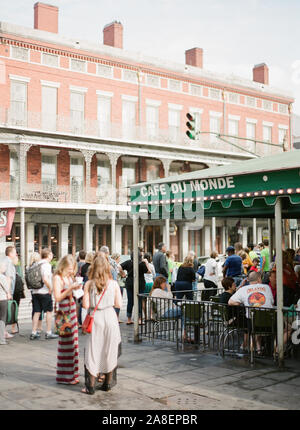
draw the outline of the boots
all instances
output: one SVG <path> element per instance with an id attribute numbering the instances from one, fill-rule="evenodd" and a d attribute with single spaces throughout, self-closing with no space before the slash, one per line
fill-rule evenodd
<path id="1" fill-rule="evenodd" d="M 105 379 L 103 384 L 99 389 L 103 391 L 110 391 L 117 383 L 117 366 L 112 372 L 105 374 Z"/>

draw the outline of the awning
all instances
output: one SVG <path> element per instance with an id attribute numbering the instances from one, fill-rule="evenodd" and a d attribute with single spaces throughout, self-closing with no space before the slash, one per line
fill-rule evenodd
<path id="1" fill-rule="evenodd" d="M 225 166 L 215 167 L 181 175 L 174 176 L 147 183 L 136 184 L 130 187 L 130 203 L 132 213 L 137 213 L 142 209 L 146 210 L 156 219 L 169 217 L 174 220 L 179 212 L 178 207 L 184 205 L 192 211 L 197 210 L 196 205 L 202 205 L 205 217 L 274 217 L 274 206 L 278 196 L 282 197 L 282 217 L 287 218 L 295 218 L 300 217 L 300 151 L 294 150 L 267 157 L 235 163 Z"/>

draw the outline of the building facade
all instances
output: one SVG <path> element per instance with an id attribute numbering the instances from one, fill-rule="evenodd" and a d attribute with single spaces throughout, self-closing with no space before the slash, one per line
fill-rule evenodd
<path id="1" fill-rule="evenodd" d="M 2 248 L 8 243 L 15 243 L 20 252 L 24 265 L 32 251 L 51 246 L 57 259 L 67 253 L 75 253 L 81 249 L 94 250 L 105 244 L 112 250 L 128 256 L 132 246 L 132 224 L 127 203 L 129 185 L 190 171 L 237 162 L 290 149 L 292 145 L 291 120 L 291 109 L 293 98 L 269 85 L 268 67 L 264 64 L 254 65 L 252 81 L 232 76 L 228 77 L 203 70 L 203 49 L 193 48 L 185 52 L 186 64 L 177 64 L 131 52 L 123 49 L 123 28 L 121 23 L 114 22 L 104 27 L 102 44 L 66 39 L 58 33 L 58 7 L 36 2 L 34 9 L 34 29 L 0 22 L 0 208 L 17 208 L 11 235 L 0 239 Z M 257 242 L 267 235 L 268 220 L 206 219 L 203 229 L 196 231 L 186 230 L 184 222 L 159 224 L 148 221 L 140 221 L 140 239 L 145 250 L 153 252 L 159 241 L 164 240 L 173 251 L 177 259 L 181 259 L 189 249 L 194 249 L 198 255 L 207 255 L 213 247 L 223 253 L 228 242 L 240 240 L 246 245 L 249 240 Z M 185 136 L 187 112 L 195 116 L 196 140 L 190 140 Z"/>

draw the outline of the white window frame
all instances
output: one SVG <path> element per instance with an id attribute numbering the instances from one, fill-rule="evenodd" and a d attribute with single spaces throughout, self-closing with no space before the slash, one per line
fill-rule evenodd
<path id="1" fill-rule="evenodd" d="M 29 52 L 30 50 L 27 48 L 22 47 L 18 46 L 15 46 L 11 45 L 10 48 L 10 57 L 15 60 L 28 62 L 30 57 Z M 13 56 L 13 49 L 15 48 L 20 49 L 27 52 L 27 58 L 25 59 L 21 58 L 17 58 Z"/>
<path id="2" fill-rule="evenodd" d="M 87 92 L 87 88 L 82 87 L 70 86 L 70 123 L 71 131 L 77 133 L 83 133 L 85 120 L 85 93 Z M 79 94 L 83 96 L 83 113 L 81 121 L 82 121 L 81 124 L 78 124 L 77 120 L 76 120 L 73 125 L 72 115 L 71 117 L 71 111 L 73 111 L 71 103 L 72 93 L 77 94 Z"/>
<path id="3" fill-rule="evenodd" d="M 87 71 L 87 62 L 84 60 L 83 60 L 76 58 L 70 58 L 70 60 L 69 67 L 71 71 L 81 73 L 86 73 Z M 84 65 L 83 70 L 77 70 L 73 68 L 72 67 L 72 62 L 74 62 L 75 61 L 79 62 Z"/>
<path id="4" fill-rule="evenodd" d="M 13 125 L 20 126 L 27 126 L 28 96 L 28 83 L 30 82 L 30 78 L 11 74 L 9 75 L 10 83 L 10 107 L 9 111 L 10 113 L 9 118 L 10 116 L 9 120 Z M 11 83 L 13 82 L 18 82 L 22 83 L 26 85 L 26 97 L 24 109 L 24 116 L 21 120 L 21 118 L 17 118 L 17 114 L 12 112 L 12 109 L 11 104 L 13 100 L 12 99 L 12 87 Z"/>
<path id="5" fill-rule="evenodd" d="M 99 63 L 97 63 L 96 72 L 97 76 L 99 76 L 110 79 L 113 78 L 113 66 L 105 64 Z M 99 68 L 102 67 L 107 70 L 109 70 L 109 73 L 105 74 L 106 73 L 99 73 Z"/>
<path id="6" fill-rule="evenodd" d="M 168 89 L 171 91 L 178 92 L 182 92 L 182 81 L 181 81 L 177 79 L 173 79 L 169 78 L 168 81 Z M 177 82 L 179 85 L 179 89 L 175 89 L 171 88 L 171 87 L 170 83 L 172 82 Z"/>
<path id="7" fill-rule="evenodd" d="M 42 64 L 48 67 L 59 67 L 59 55 L 46 52 L 42 52 Z M 57 59 L 57 64 L 55 65 L 50 64 L 46 64 L 44 60 L 45 58 L 45 56 L 52 57 Z"/>
<path id="8" fill-rule="evenodd" d="M 55 181 L 52 185 L 53 187 L 57 186 L 57 156 L 59 153 L 59 151 L 57 150 L 52 150 L 41 148 L 40 147 L 41 157 L 41 182 L 43 187 L 48 183 L 43 182 L 43 156 L 52 157 L 54 158 L 55 172 Z"/>
<path id="9" fill-rule="evenodd" d="M 43 95 L 43 87 L 47 87 L 54 88 L 56 89 L 56 104 L 55 119 L 55 123 L 54 127 L 47 127 L 48 121 L 47 117 L 44 124 L 44 120 L 43 113 L 44 115 L 43 109 L 41 110 L 42 120 L 42 125 L 43 129 L 48 129 L 52 131 L 56 131 L 57 123 L 57 117 L 58 111 L 57 113 L 58 107 L 58 93 L 57 89 L 59 88 L 60 88 L 60 83 L 56 82 L 47 81 L 41 80 L 41 92 Z M 43 102 L 42 100 L 41 106 L 43 107 Z"/>

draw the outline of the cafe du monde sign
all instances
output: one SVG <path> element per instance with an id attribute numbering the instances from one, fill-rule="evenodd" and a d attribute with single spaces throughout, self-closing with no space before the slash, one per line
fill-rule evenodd
<path id="1" fill-rule="evenodd" d="M 236 187 L 233 176 L 227 176 L 229 177 L 209 178 L 186 181 L 173 182 L 168 184 L 164 183 L 158 183 L 151 185 L 145 185 L 138 187 L 132 187 L 131 196 L 133 201 L 146 201 L 158 199 L 162 199 L 165 200 L 169 198 L 185 198 L 199 196 L 203 195 L 205 192 L 214 194 L 220 192 L 221 194 L 232 193 L 232 190 Z"/>

